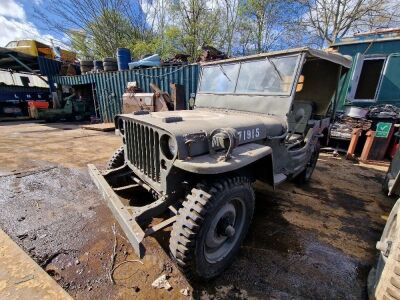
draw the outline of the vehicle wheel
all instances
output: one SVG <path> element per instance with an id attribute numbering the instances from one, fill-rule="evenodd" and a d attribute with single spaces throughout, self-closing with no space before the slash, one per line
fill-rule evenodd
<path id="1" fill-rule="evenodd" d="M 170 241 L 170 250 L 179 267 L 189 279 L 210 279 L 220 274 L 225 268 L 229 266 L 237 253 L 250 225 L 254 209 L 255 196 L 249 180 L 243 176 L 217 181 L 211 184 L 200 184 L 192 190 L 183 203 L 183 207 L 179 209 L 176 221 L 173 226 Z"/>
<path id="2" fill-rule="evenodd" d="M 294 181 L 301 184 L 308 183 L 311 178 L 313 172 L 316 166 L 318 159 L 320 151 L 320 145 L 319 141 L 315 144 L 315 148 L 305 169 L 299 174 L 294 178 Z"/>
<path id="3" fill-rule="evenodd" d="M 387 195 L 389 192 L 389 171 L 388 171 L 385 176 L 384 181 L 382 184 L 382 191 Z"/>
<path id="4" fill-rule="evenodd" d="M 399 215 L 400 201 L 398 200 L 392 209 L 383 232 L 380 240 L 377 244 L 377 249 L 380 250 L 379 255 L 379 259 L 376 268 L 371 269 L 368 279 L 368 293 L 370 299 L 400 299 L 400 241 L 399 237 L 400 231 L 400 217 Z"/>
<path id="5" fill-rule="evenodd" d="M 111 158 L 108 163 L 107 168 L 108 170 L 113 169 L 120 167 L 125 163 L 124 158 L 124 146 L 122 146 L 116 150 Z"/>

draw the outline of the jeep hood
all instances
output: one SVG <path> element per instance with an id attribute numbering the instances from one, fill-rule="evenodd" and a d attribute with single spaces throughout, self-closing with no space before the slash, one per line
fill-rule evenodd
<path id="1" fill-rule="evenodd" d="M 198 141 L 203 140 L 203 149 L 206 145 L 203 137 L 210 134 L 213 130 L 223 128 L 232 128 L 236 130 L 239 138 L 239 145 L 264 139 L 271 136 L 278 136 L 283 134 L 287 128 L 286 118 L 261 114 L 239 112 L 223 110 L 196 109 L 193 110 L 154 112 L 142 115 L 126 114 L 118 115 L 124 119 L 128 119 L 160 129 L 168 133 L 175 138 L 178 144 L 179 156 L 181 159 L 189 156 L 199 155 L 204 153 L 204 149 L 191 154 L 186 152 L 185 144 L 190 140 Z"/>

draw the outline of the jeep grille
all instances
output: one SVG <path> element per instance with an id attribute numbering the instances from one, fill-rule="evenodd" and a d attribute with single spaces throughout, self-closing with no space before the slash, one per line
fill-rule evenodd
<path id="1" fill-rule="evenodd" d="M 160 182 L 160 166 L 159 143 L 159 133 L 150 127 L 130 120 L 125 120 L 125 138 L 127 149 L 127 158 L 132 165 L 152 180 L 156 182 Z"/>

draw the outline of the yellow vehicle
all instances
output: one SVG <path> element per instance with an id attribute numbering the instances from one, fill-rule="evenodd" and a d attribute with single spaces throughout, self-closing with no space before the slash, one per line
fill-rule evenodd
<path id="1" fill-rule="evenodd" d="M 34 40 L 19 40 L 17 41 L 12 41 L 7 44 L 6 47 L 7 48 L 30 55 L 35 56 L 43 56 L 52 59 L 56 59 L 56 53 L 52 47 Z M 61 56 L 61 60 L 67 62 L 74 62 L 76 59 L 76 53 L 74 52 L 61 49 L 60 52 Z"/>

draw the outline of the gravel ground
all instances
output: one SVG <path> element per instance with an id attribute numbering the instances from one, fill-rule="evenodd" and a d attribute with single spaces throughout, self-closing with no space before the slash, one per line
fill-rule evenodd
<path id="1" fill-rule="evenodd" d="M 273 299 L 366 299 L 366 281 L 368 272 L 376 257 L 375 244 L 385 224 L 383 216 L 388 213 L 395 201 L 382 194 L 381 184 L 386 168 L 354 163 L 325 153 L 321 155 L 311 183 L 303 187 L 286 182 L 274 191 L 264 184 L 256 183 L 256 211 L 250 231 L 238 256 L 231 267 L 215 280 L 205 283 L 188 283 L 168 257 L 168 242 L 170 227 L 145 241 L 147 254 L 141 264 L 117 224 L 113 227 L 116 222 L 90 179 L 86 169 L 86 163 L 94 163 L 102 167 L 121 142 L 112 134 L 83 130 L 74 124 L 7 123 L 0 126 L 0 227 L 28 253 L 76 299 L 153 299 L 188 298 L 179 291 L 188 287 L 194 298 L 209 299 L 238 298 Z M 173 288 L 169 291 L 152 289 L 151 284 L 160 274 L 167 274 Z M 110 280 L 111 258 L 115 246 L 115 266 L 119 267 L 113 272 L 115 283 Z"/>

